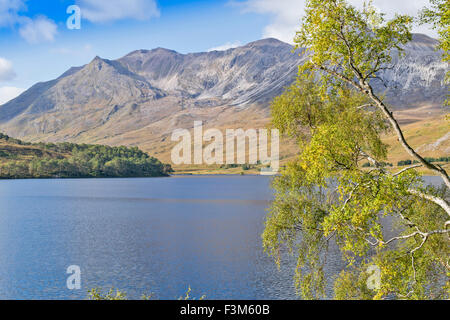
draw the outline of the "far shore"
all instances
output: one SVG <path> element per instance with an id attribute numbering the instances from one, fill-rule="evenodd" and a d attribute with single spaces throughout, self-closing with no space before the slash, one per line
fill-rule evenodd
<path id="1" fill-rule="evenodd" d="M 170 175 L 260 175 L 260 168 L 253 168 L 248 170 L 244 170 L 241 168 L 229 168 L 231 169 L 216 168 L 212 167 L 212 168 L 205 167 L 199 168 L 180 168 L 174 167 L 174 172 Z M 425 176 L 438 176 L 433 172 L 425 168 L 416 168 L 420 173 Z M 408 166 L 396 166 L 387 168 L 390 172 L 395 173 L 407 167 Z M 443 167 L 449 167 L 450 165 L 448 163 L 441 166 Z M 371 170 L 369 168 L 364 170 Z M 280 168 L 280 173 L 282 170 Z"/>
<path id="2" fill-rule="evenodd" d="M 26 177 L 8 178 L 0 177 L 0 180 L 32 180 L 39 179 L 43 180 L 56 179 L 116 179 L 139 178 L 161 178 L 175 176 L 173 177 L 188 176 L 270 176 L 279 176 L 283 170 L 280 169 L 279 173 L 274 175 L 261 175 L 261 167 L 252 168 L 244 171 L 241 167 L 228 169 L 220 168 L 203 167 L 201 168 L 174 168 L 174 172 L 168 175 L 154 176 L 128 176 L 116 177 L 112 176 L 106 177 L 92 177 L 88 176 L 84 177 L 53 177 L 31 178 Z M 417 168 L 420 173 L 424 176 L 438 176 L 429 170 L 424 168 Z M 395 173 L 407 167 L 408 166 L 402 167 L 389 167 L 388 170 Z M 443 165 L 444 169 L 447 166 Z"/>

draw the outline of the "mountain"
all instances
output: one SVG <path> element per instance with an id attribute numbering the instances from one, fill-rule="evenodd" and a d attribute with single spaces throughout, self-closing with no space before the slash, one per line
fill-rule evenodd
<path id="1" fill-rule="evenodd" d="M 267 39 L 248 44 L 242 47 L 225 51 L 217 51 L 183 55 L 176 52 L 160 48 L 150 51 L 139 50 L 117 60 L 123 65 L 133 72 L 142 76 L 169 94 L 181 96 L 190 99 L 195 99 L 194 105 L 205 106 L 211 106 L 227 104 L 231 106 L 247 104 L 253 102 L 266 102 L 281 91 L 283 87 L 291 82 L 296 73 L 299 62 L 298 56 L 292 53 L 293 48 L 289 45 L 274 39 Z"/>
<path id="2" fill-rule="evenodd" d="M 292 46 L 275 39 L 264 39 L 237 48 L 221 51 L 185 54 L 162 48 L 135 51 L 117 60 L 108 60 L 97 57 L 85 66 L 72 68 L 56 79 L 35 85 L 15 99 L 0 107 L 0 130 L 9 135 L 32 141 L 100 143 L 114 145 L 137 145 L 150 152 L 167 154 L 170 146 L 170 133 L 177 128 L 193 128 L 193 120 L 204 120 L 209 127 L 265 126 L 269 118 L 268 103 L 296 78 L 297 68 L 307 58 L 300 56 L 301 50 L 294 51 Z M 444 84 L 444 75 L 449 66 L 441 61 L 441 52 L 435 50 L 438 41 L 417 33 L 405 48 L 405 56 L 400 59 L 394 58 L 395 67 L 384 72 L 383 77 L 387 80 L 386 87 L 381 83 L 374 83 L 379 92 L 383 92 L 394 107 L 399 110 L 424 107 L 431 113 L 442 113 L 442 102 L 449 89 Z"/>

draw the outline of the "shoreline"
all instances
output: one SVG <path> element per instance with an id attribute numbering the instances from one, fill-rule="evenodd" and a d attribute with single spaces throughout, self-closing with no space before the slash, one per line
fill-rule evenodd
<path id="1" fill-rule="evenodd" d="M 281 175 L 280 173 L 272 175 L 262 175 L 258 173 L 247 173 L 243 174 L 233 173 L 204 173 L 199 172 L 195 173 L 176 173 L 165 176 L 157 176 L 139 177 L 135 176 L 125 177 L 68 177 L 60 178 L 62 177 L 30 178 L 21 178 L 23 177 L 15 178 L 0 178 L 0 182 L 3 181 L 8 181 L 31 180 L 101 180 L 124 179 L 141 179 L 164 178 L 168 178 L 175 177 L 173 178 L 188 177 L 246 177 L 276 177 Z M 422 174 L 422 177 L 435 177 L 440 178 L 440 175 L 426 174 Z"/>

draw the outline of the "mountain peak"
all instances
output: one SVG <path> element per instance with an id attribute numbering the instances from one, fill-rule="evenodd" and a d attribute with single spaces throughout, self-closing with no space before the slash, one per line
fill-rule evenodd
<path id="1" fill-rule="evenodd" d="M 150 55 L 181 55 L 177 51 L 168 49 L 166 48 L 158 47 L 150 50 L 144 49 L 142 49 L 136 50 L 129 53 L 123 57 L 118 60 L 125 59 L 131 57 L 137 57 L 142 56 L 142 57 Z"/>
<path id="2" fill-rule="evenodd" d="M 276 38 L 270 37 L 269 38 L 265 38 L 248 43 L 251 44 L 288 44 Z"/>
<path id="3" fill-rule="evenodd" d="M 428 43 L 432 44 L 436 44 L 438 41 L 435 39 L 425 34 L 419 33 L 413 33 L 412 36 L 412 41 Z"/>
<path id="4" fill-rule="evenodd" d="M 101 70 L 108 65 L 110 65 L 109 60 L 104 59 L 100 58 L 102 57 L 96 56 L 90 63 L 85 66 L 87 69 L 88 70 L 92 70 L 99 71 Z"/>
<path id="5" fill-rule="evenodd" d="M 158 47 L 151 50 L 153 52 L 170 53 L 175 54 L 180 54 L 177 51 L 161 47 Z"/>
<path id="6" fill-rule="evenodd" d="M 281 46 L 286 46 L 284 47 L 291 46 L 291 45 L 280 40 L 275 38 L 266 38 L 258 40 L 249 43 L 244 46 L 247 47 L 255 47 L 274 46 L 274 47 Z"/>
<path id="7" fill-rule="evenodd" d="M 412 36 L 412 41 L 405 45 L 409 48 L 415 50 L 419 52 L 426 53 L 428 54 L 431 51 L 435 51 L 438 45 L 439 45 L 439 41 L 424 34 L 418 33 L 413 33 Z"/>
<path id="8" fill-rule="evenodd" d="M 94 56 L 96 57 L 91 61 L 91 63 L 94 62 L 102 62 L 105 60 L 103 59 L 97 55 L 98 56 Z"/>

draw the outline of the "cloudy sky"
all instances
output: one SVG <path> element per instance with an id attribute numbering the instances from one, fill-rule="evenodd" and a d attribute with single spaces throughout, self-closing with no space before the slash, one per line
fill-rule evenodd
<path id="1" fill-rule="evenodd" d="M 272 37 L 291 43 L 303 11 L 305 0 L 0 0 L 0 105 L 16 96 L 37 82 L 50 80 L 57 77 L 72 66 L 78 66 L 88 63 L 97 55 L 104 58 L 115 59 L 137 49 L 151 49 L 157 47 L 169 48 L 183 53 L 225 49 L 238 46 L 261 38 Z M 374 0 L 374 5 L 391 17 L 395 13 L 404 13 L 414 15 L 423 7 L 428 4 L 428 0 Z M 70 5 L 78 5 L 82 16 L 80 29 L 68 29 L 66 23 L 70 15 L 66 12 Z M 415 30 L 435 37 L 435 33 L 426 27 L 419 27 Z M 349 0 L 354 6 L 362 6 L 363 0 Z"/>

